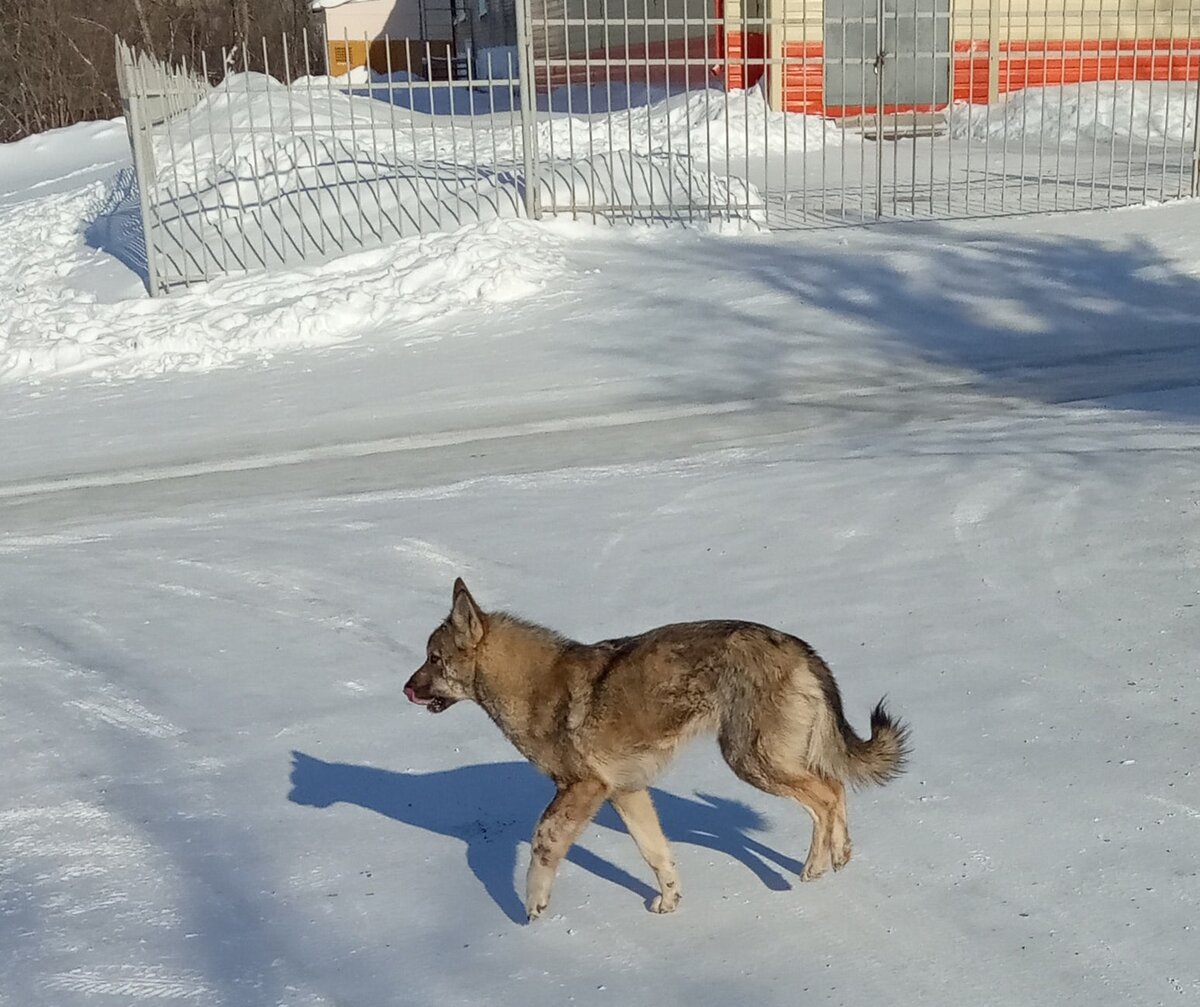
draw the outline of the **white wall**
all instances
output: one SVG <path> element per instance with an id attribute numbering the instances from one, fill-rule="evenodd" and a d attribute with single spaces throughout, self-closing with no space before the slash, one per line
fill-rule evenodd
<path id="1" fill-rule="evenodd" d="M 325 9 L 326 37 L 331 42 L 345 40 L 361 42 L 365 35 L 369 41 L 386 35 L 395 41 L 406 37 L 416 39 L 421 37 L 419 0 L 363 0 Z"/>

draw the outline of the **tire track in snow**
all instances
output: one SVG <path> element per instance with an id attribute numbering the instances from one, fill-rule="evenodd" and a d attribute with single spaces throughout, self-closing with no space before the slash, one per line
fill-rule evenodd
<path id="1" fill-rule="evenodd" d="M 99 723 L 157 739 L 168 739 L 180 736 L 185 731 L 165 717 L 155 713 L 113 682 L 105 680 L 99 671 L 66 658 L 53 656 L 38 648 L 26 654 L 26 667 L 53 670 L 60 676 L 57 682 L 47 675 L 39 676 L 39 684 L 44 690 L 58 692 L 64 707 L 79 712 L 91 726 Z"/>
<path id="2" fill-rule="evenodd" d="M 335 632 L 348 632 L 364 643 L 391 653 L 405 653 L 404 649 L 395 637 L 357 609 L 333 602 L 325 596 L 335 584 L 329 571 L 317 572 L 298 567 L 282 569 L 248 569 L 230 564 L 177 557 L 173 562 L 178 567 L 230 580 L 258 591 L 269 592 L 281 602 L 266 608 L 247 598 L 187 585 L 160 583 L 158 588 L 169 592 L 226 604 L 253 611 L 266 611 L 273 615 L 317 625 Z M 288 598 L 303 602 L 304 608 L 282 607 Z M 353 590 L 354 584 L 343 583 L 336 586 Z"/>
<path id="3" fill-rule="evenodd" d="M 709 404 L 636 408 L 618 412 L 530 421 L 445 432 L 404 435 L 218 460 L 92 473 L 0 485 L 0 500 L 11 500 L 86 489 L 122 487 L 202 476 L 262 470 L 335 459 L 364 458 L 376 455 L 447 447 L 516 437 L 591 430 L 752 411 L 762 407 L 756 400 L 734 400 Z"/>
<path id="4" fill-rule="evenodd" d="M 42 985 L 47 990 L 81 993 L 88 996 L 99 995 L 114 996 L 136 1001 L 151 999 L 186 1000 L 212 996 L 212 990 L 204 984 L 201 977 L 195 973 L 166 973 L 157 968 L 120 966 L 104 971 L 73 970 L 49 977 Z"/>
<path id="5" fill-rule="evenodd" d="M 102 722 L 118 728 L 161 739 L 176 737 L 184 733 L 182 729 L 147 709 L 131 696 L 110 695 L 102 699 L 68 701 L 67 705 L 81 711 L 89 720 Z"/>

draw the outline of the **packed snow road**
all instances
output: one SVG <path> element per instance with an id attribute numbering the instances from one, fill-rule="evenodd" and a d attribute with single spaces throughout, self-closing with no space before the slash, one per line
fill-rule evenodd
<path id="1" fill-rule="evenodd" d="M 665 1003 L 1179 1004 L 1200 994 L 1192 941 L 1199 904 L 1200 572 L 1200 207 L 779 237 L 542 228 L 530 239 L 546 275 L 516 263 L 519 298 L 458 303 L 450 288 L 414 272 L 412 247 L 369 262 L 376 297 L 337 345 L 275 344 L 268 359 L 251 352 L 129 356 L 128 332 L 173 332 L 194 348 L 240 317 L 260 337 L 311 289 L 352 289 L 353 270 L 229 287 L 152 305 L 112 285 L 115 268 L 67 217 L 72 172 L 87 168 L 45 140 L 47 192 L 12 202 L 5 228 L 40 220 L 53 252 L 0 232 L 13 263 L 0 294 L 53 335 L 112 349 L 114 367 L 6 375 L 0 406 L 0 1000 L 3 1007 L 73 1007 L 174 999 L 214 1007 L 286 1005 Z M 840 874 L 799 886 L 809 827 L 802 810 L 741 785 L 702 740 L 654 793 L 679 863 L 685 902 L 672 918 L 646 913 L 652 880 L 614 814 L 604 811 L 561 869 L 552 916 L 524 928 L 518 891 L 532 828 L 550 789 L 466 703 L 435 719 L 404 703 L 401 691 L 461 574 L 484 606 L 508 607 L 579 638 L 600 639 L 675 620 L 725 616 L 764 621 L 804 636 L 831 662 L 857 728 L 882 693 L 913 727 L 914 762 L 899 782 L 851 796 L 854 861 Z M 485 262 L 531 235 L 520 222 L 439 245 L 455 261 Z M 409 283 L 443 306 L 413 321 L 402 304 Z M 337 313 L 319 302 L 310 311 L 316 332 Z"/>

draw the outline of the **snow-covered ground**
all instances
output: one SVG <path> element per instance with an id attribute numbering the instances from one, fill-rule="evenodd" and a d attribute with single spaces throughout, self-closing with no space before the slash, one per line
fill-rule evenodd
<path id="1" fill-rule="evenodd" d="M 1200 996 L 1194 929 L 1200 897 L 1200 620 L 1200 206 L 770 236 L 499 222 L 293 273 L 225 280 L 181 297 L 150 302 L 94 221 L 126 159 L 122 125 L 83 126 L 0 149 L 0 759 L 0 1005 L 68 1007 L 173 999 L 202 1005 L 561 1004 L 1179 1004 Z M 518 892 L 531 827 L 550 791 L 473 707 L 429 718 L 399 692 L 462 574 L 485 605 L 508 606 L 584 639 L 629 632 L 670 620 L 729 615 L 767 621 L 805 637 L 831 661 L 856 726 L 882 693 L 913 726 L 914 762 L 897 784 L 851 797 L 855 860 L 839 876 L 797 885 L 809 830 L 803 811 L 741 785 L 703 741 L 658 785 L 656 800 L 679 861 L 686 899 L 674 917 L 645 913 L 651 877 L 613 814 L 604 812 L 562 868 L 550 916 L 523 927 Z"/>

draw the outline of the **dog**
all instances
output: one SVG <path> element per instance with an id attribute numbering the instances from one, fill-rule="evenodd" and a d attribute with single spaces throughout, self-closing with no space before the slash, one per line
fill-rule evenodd
<path id="1" fill-rule="evenodd" d="M 827 664 L 803 640 L 766 626 L 742 621 L 709 621 L 666 625 L 639 635 L 585 645 L 505 612 L 484 612 L 459 577 L 454 584 L 450 614 L 428 637 L 425 661 L 404 686 L 406 698 L 436 714 L 465 699 L 478 703 L 519 751 L 554 782 L 558 791 L 534 829 L 524 905 L 531 923 L 546 910 L 559 863 L 606 800 L 612 804 L 659 883 L 659 893 L 649 907 L 656 914 L 676 910 L 681 895 L 676 866 L 647 789 L 685 742 L 702 733 L 715 732 L 725 761 L 740 779 L 767 793 L 797 800 L 813 819 L 812 839 L 800 880 L 818 879 L 830 864 L 838 871 L 851 859 L 844 785 L 884 784 L 902 773 L 909 751 L 908 728 L 888 713 L 882 700 L 872 711 L 870 740 L 860 738 L 846 720 L 838 687 Z"/>

